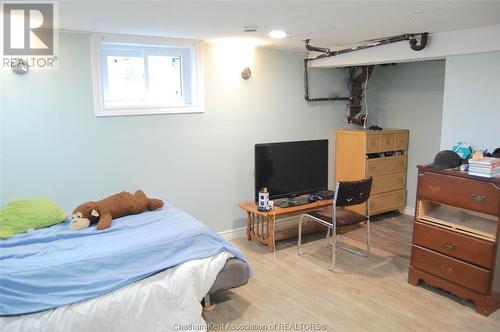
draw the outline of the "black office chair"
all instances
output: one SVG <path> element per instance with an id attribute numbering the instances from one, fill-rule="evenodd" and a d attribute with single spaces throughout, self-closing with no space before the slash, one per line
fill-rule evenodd
<path id="1" fill-rule="evenodd" d="M 372 177 L 368 177 L 364 179 L 355 181 L 341 181 L 336 184 L 336 188 L 334 196 L 332 214 L 329 213 L 330 208 L 312 211 L 302 215 L 299 222 L 298 241 L 297 247 L 298 253 L 301 257 L 307 258 L 313 262 L 329 270 L 335 268 L 335 258 L 337 245 L 336 232 L 337 227 L 354 225 L 366 221 L 367 233 L 367 247 L 366 251 L 358 251 L 343 247 L 338 248 L 365 257 L 369 254 L 371 245 L 370 242 L 370 221 L 369 200 L 372 184 Z M 328 227 L 327 240 L 327 246 L 331 246 L 332 250 L 331 264 L 327 266 L 320 264 L 318 260 L 305 256 L 301 249 L 302 241 L 302 224 L 305 218 L 314 221 Z M 345 207 L 361 204 L 366 203 L 365 215 L 343 208 Z"/>

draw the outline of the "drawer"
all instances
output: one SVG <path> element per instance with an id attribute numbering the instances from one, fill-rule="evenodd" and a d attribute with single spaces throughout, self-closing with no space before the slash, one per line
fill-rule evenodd
<path id="1" fill-rule="evenodd" d="M 494 243 L 474 238 L 451 231 L 416 222 L 414 223 L 413 243 L 418 245 L 447 255 L 488 269 L 492 268 L 494 249 Z"/>
<path id="2" fill-rule="evenodd" d="M 398 174 L 382 175 L 373 177 L 373 180 L 371 193 L 372 195 L 387 192 L 406 188 L 406 173 L 396 173 Z"/>
<path id="3" fill-rule="evenodd" d="M 378 134 L 367 134 L 366 137 L 366 153 L 371 153 L 380 152 L 380 135 Z"/>
<path id="4" fill-rule="evenodd" d="M 489 271 L 462 261 L 447 256 L 418 246 L 414 245 L 412 247 L 411 260 L 411 266 L 427 272 L 462 286 L 476 291 L 483 294 L 487 293 L 489 289 L 490 272 Z"/>
<path id="5" fill-rule="evenodd" d="M 446 204 L 471 210 L 484 213 L 495 216 L 499 215 L 500 203 L 500 190 L 496 188 L 494 184 L 490 183 L 451 176 L 425 172 L 418 175 L 418 185 L 417 194 L 420 199 Z"/>
<path id="6" fill-rule="evenodd" d="M 407 132 L 405 133 L 401 133 L 395 134 L 394 141 L 394 150 L 407 150 L 408 146 L 408 134 Z"/>
<path id="7" fill-rule="evenodd" d="M 370 214 L 372 215 L 377 213 L 382 212 L 404 208 L 406 201 L 406 190 L 398 190 L 396 191 L 374 195 L 370 195 L 369 205 L 370 209 Z"/>
<path id="8" fill-rule="evenodd" d="M 381 151 L 391 151 L 395 150 L 394 148 L 395 134 L 383 134 L 381 137 Z"/>
<path id="9" fill-rule="evenodd" d="M 372 176 L 388 174 L 406 172 L 406 156 L 397 156 L 395 157 L 391 157 L 368 159 L 366 161 L 366 176 Z"/>

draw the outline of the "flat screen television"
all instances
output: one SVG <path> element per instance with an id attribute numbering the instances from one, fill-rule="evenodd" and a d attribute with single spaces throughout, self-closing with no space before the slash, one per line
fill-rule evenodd
<path id="1" fill-rule="evenodd" d="M 301 195 L 313 193 L 323 190 L 327 190 L 328 184 L 328 139 L 318 140 L 257 144 L 255 146 L 255 200 L 257 203 L 258 197 L 258 193 L 263 187 L 267 187 L 270 194 L 271 199 L 295 197 Z"/>

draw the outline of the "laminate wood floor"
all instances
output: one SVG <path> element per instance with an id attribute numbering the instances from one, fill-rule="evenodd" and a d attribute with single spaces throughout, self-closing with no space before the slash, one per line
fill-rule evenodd
<path id="1" fill-rule="evenodd" d="M 290 330 L 290 325 L 277 326 L 265 324 L 319 324 L 320 329 L 333 331 L 500 331 L 500 309 L 487 317 L 477 314 L 470 303 L 463 302 L 452 295 L 438 289 L 420 286 L 416 287 L 407 283 L 407 275 L 410 256 L 412 217 L 395 214 L 376 218 L 372 223 L 372 253 L 367 259 L 337 249 L 337 265 L 333 273 L 325 270 L 296 255 L 296 239 L 277 242 L 276 264 L 264 245 L 242 239 L 232 241 L 247 254 L 255 273 L 248 285 L 213 295 L 211 301 L 217 304 L 213 310 L 204 312 L 204 317 L 212 330 L 232 329 L 249 330 Z M 328 261 L 324 233 L 317 233 L 305 237 L 304 251 Z M 361 226 L 352 229 L 341 236 L 341 240 L 348 245 L 363 247 L 365 241 L 365 227 Z M 311 330 L 309 325 L 294 325 L 291 330 Z"/>

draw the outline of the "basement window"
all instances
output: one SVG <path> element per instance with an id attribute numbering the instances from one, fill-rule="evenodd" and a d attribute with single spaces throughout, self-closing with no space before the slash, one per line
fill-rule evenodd
<path id="1" fill-rule="evenodd" d="M 95 116 L 132 115 L 203 112 L 199 45 L 192 41 L 144 37 L 134 37 L 92 34 L 92 58 L 94 93 Z"/>

